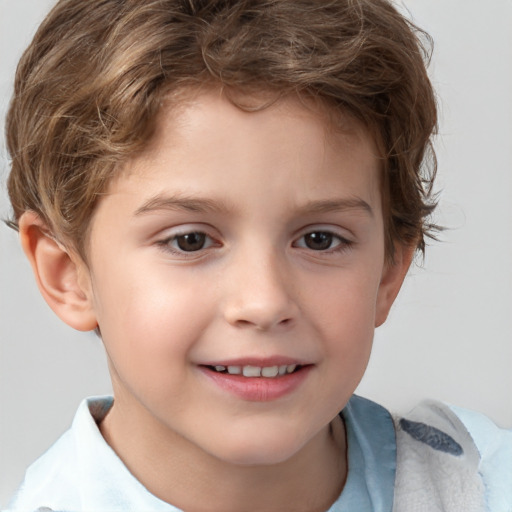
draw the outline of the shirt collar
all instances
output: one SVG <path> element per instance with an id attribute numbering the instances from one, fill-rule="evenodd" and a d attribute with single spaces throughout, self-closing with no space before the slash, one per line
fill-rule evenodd
<path id="1" fill-rule="evenodd" d="M 152 494 L 135 478 L 117 455 L 105 441 L 98 427 L 99 422 L 105 417 L 113 402 L 112 396 L 86 399 L 81 405 L 76 415 L 72 428 L 73 435 L 77 452 L 78 468 L 83 474 L 78 477 L 80 484 L 82 510 L 103 510 L 111 512 L 124 512 L 128 510 L 149 510 L 157 512 L 179 512 L 176 508 L 161 500 Z"/>
<path id="2" fill-rule="evenodd" d="M 354 395 L 341 413 L 342 418 L 345 424 L 348 448 L 348 474 L 344 488 L 339 498 L 327 512 L 347 512 L 356 510 L 360 512 L 392 512 L 396 469 L 396 440 L 393 422 L 390 414 L 385 408 L 367 399 Z"/>
<path id="3" fill-rule="evenodd" d="M 345 425 L 348 445 L 348 475 L 342 494 L 327 512 L 346 512 L 356 510 L 360 512 L 391 512 L 392 508 L 396 466 L 396 444 L 394 428 L 391 416 L 387 410 L 375 403 L 354 395 L 341 413 Z M 84 510 L 107 510 L 113 512 L 132 510 L 151 510 L 157 512 L 180 512 L 176 508 L 153 495 L 134 477 L 116 454 L 104 440 L 97 425 L 106 415 L 113 403 L 113 397 L 97 397 L 85 400 L 77 412 L 72 428 L 73 437 L 81 474 L 77 474 L 77 480 L 80 484 L 81 501 Z"/>

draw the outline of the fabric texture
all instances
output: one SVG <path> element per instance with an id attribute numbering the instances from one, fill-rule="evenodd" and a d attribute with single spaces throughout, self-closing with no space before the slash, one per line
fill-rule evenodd
<path id="1" fill-rule="evenodd" d="M 404 417 L 392 417 L 388 411 L 375 403 L 354 395 L 341 413 L 346 429 L 348 444 L 348 475 L 343 491 L 338 499 L 327 512 L 457 512 L 512 512 L 512 431 L 502 430 L 480 415 L 434 402 L 425 402 Z M 103 438 L 97 426 L 113 404 L 112 397 L 88 398 L 80 405 L 71 428 L 39 459 L 27 471 L 25 480 L 9 505 L 8 512 L 90 512 L 119 512 L 128 510 L 166 512 L 180 512 L 176 508 L 152 495 L 130 472 Z"/>
<path id="2" fill-rule="evenodd" d="M 486 511 L 485 490 L 481 474 L 479 473 L 480 455 L 474 442 L 464 425 L 449 407 L 436 402 L 424 402 L 404 418 L 395 417 L 395 426 L 397 438 L 397 470 L 395 488 L 395 504 L 392 512 L 482 512 Z"/>
<path id="3" fill-rule="evenodd" d="M 360 512 L 390 512 L 392 508 L 396 466 L 396 449 L 395 434 L 392 417 L 387 410 L 373 402 L 357 396 L 353 396 L 341 414 L 345 424 L 348 447 L 348 474 L 342 494 L 329 512 L 337 512 L 355 511 Z"/>
<path id="4" fill-rule="evenodd" d="M 135 478 L 104 440 L 97 425 L 107 413 L 113 402 L 111 396 L 85 399 L 78 410 L 71 428 L 39 459 L 27 471 L 25 480 L 10 504 L 8 512 L 32 512 L 38 509 L 57 512 L 124 512 L 128 510 L 139 511 L 178 512 L 178 509 L 160 500 L 143 487 Z M 343 512 L 356 510 L 360 512 L 390 512 L 392 506 L 396 451 L 394 429 L 391 416 L 382 406 L 354 395 L 341 414 L 347 430 L 349 468 L 347 481 L 341 495 L 327 512 Z"/>
<path id="5" fill-rule="evenodd" d="M 487 507 L 490 512 L 512 512 L 512 429 L 502 429 L 498 427 L 489 419 L 483 415 L 462 408 L 451 406 L 452 410 L 464 424 L 475 443 L 480 455 L 480 461 L 479 470 L 484 484 Z"/>

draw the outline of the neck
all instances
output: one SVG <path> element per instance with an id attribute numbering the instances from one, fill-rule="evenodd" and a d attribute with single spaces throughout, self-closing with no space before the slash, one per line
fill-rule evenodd
<path id="1" fill-rule="evenodd" d="M 154 424 L 148 433 L 148 423 L 143 426 L 123 418 L 123 412 L 115 405 L 100 425 L 100 429 L 107 443 L 111 446 L 135 477 L 155 496 L 183 510 L 194 512 L 237 512 L 244 510 L 251 512 L 293 510 L 297 512 L 322 512 L 328 509 L 340 494 L 347 475 L 345 430 L 340 416 L 335 419 L 289 459 L 278 464 L 244 466 L 223 461 L 205 452 L 191 442 L 160 424 Z"/>

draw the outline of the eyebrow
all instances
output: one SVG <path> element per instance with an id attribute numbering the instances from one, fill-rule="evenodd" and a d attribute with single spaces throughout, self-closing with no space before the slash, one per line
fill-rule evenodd
<path id="1" fill-rule="evenodd" d="M 230 213 L 234 210 L 228 204 L 223 201 L 213 200 L 204 198 L 194 197 L 179 194 L 170 196 L 158 195 L 151 198 L 140 207 L 136 211 L 134 215 L 138 216 L 151 213 L 162 210 L 166 210 L 177 211 L 181 210 L 196 213 Z"/>
<path id="2" fill-rule="evenodd" d="M 215 200 L 178 194 L 170 196 L 158 195 L 152 197 L 136 210 L 134 216 L 139 216 L 152 213 L 163 210 L 180 211 L 186 211 L 194 213 L 221 213 L 228 214 L 232 213 L 235 209 L 224 201 Z M 362 211 L 373 217 L 374 213 L 370 205 L 362 199 L 357 197 L 350 197 L 352 198 L 331 199 L 312 201 L 302 206 L 298 210 L 299 214 L 324 213 L 358 210 Z"/>
<path id="3" fill-rule="evenodd" d="M 360 210 L 368 214 L 373 218 L 374 213 L 370 205 L 362 199 L 357 197 L 349 197 L 351 198 L 332 199 L 313 201 L 300 208 L 299 211 L 306 214 L 309 213 L 323 213 L 338 212 L 354 210 Z"/>

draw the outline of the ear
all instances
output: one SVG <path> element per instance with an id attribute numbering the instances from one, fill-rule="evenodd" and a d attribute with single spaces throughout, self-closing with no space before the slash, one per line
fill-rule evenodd
<path id="1" fill-rule="evenodd" d="M 65 323 L 78 330 L 83 331 L 93 330 L 98 326 L 92 305 L 92 296 L 89 273 L 87 267 L 81 258 L 67 249 L 54 238 L 46 225 L 35 212 L 27 211 L 19 218 L 19 233 L 22 247 L 31 264 L 40 292 L 50 307 Z"/>
<path id="2" fill-rule="evenodd" d="M 392 305 L 401 287 L 411 263 L 415 252 L 415 247 L 400 244 L 395 246 L 393 261 L 385 262 L 378 293 L 376 306 L 375 327 L 382 325 L 386 320 Z"/>

